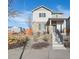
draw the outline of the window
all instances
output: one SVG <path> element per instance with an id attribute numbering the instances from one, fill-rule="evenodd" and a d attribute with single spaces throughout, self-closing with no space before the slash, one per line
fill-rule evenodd
<path id="1" fill-rule="evenodd" d="M 46 17 L 46 13 L 39 13 L 39 17 Z"/>
<path id="2" fill-rule="evenodd" d="M 44 23 L 40 23 L 39 26 L 39 30 L 40 30 L 44 31 L 46 28 L 46 27 Z"/>

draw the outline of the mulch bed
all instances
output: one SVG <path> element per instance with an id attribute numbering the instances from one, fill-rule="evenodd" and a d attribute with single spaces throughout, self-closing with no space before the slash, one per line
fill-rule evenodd
<path id="1" fill-rule="evenodd" d="M 40 49 L 46 47 L 50 46 L 49 45 L 49 43 L 45 42 L 38 42 L 40 43 L 36 43 L 32 45 L 32 48 L 36 49 Z"/>
<path id="2" fill-rule="evenodd" d="M 8 49 L 11 49 L 20 47 L 24 46 L 25 43 L 23 42 L 19 43 L 16 43 L 8 44 Z"/>

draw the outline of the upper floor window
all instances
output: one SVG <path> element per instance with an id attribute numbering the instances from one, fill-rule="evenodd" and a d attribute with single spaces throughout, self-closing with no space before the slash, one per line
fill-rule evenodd
<path id="1" fill-rule="evenodd" d="M 39 13 L 39 17 L 46 17 L 46 13 Z"/>

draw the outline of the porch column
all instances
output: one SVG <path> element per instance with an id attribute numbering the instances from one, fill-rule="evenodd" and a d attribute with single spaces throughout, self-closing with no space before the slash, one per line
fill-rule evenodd
<path id="1" fill-rule="evenodd" d="M 64 33 L 66 36 L 66 20 L 64 20 Z"/>
<path id="2" fill-rule="evenodd" d="M 62 33 L 64 33 L 64 22 L 62 25 Z"/>
<path id="3" fill-rule="evenodd" d="M 62 34 L 62 24 L 60 24 L 60 30 Z"/>
<path id="4" fill-rule="evenodd" d="M 50 21 L 49 30 L 49 34 L 52 34 L 53 30 L 53 28 L 51 20 Z"/>
<path id="5" fill-rule="evenodd" d="M 51 19 L 50 21 L 50 27 L 51 25 Z"/>

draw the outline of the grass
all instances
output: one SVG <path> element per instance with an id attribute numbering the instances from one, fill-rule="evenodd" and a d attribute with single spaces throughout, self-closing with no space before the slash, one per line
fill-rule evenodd
<path id="1" fill-rule="evenodd" d="M 10 49 L 20 47 L 24 45 L 26 41 L 31 40 L 29 39 L 33 39 L 34 42 L 37 42 L 37 44 L 33 45 L 36 46 L 41 46 L 39 44 L 43 45 L 41 47 L 44 45 L 45 47 L 45 44 L 47 45 L 49 43 L 48 40 L 49 42 L 51 39 L 51 35 L 47 34 L 35 35 L 29 36 L 27 37 L 26 35 L 22 34 L 14 34 L 12 35 L 8 35 L 8 48 Z M 42 43 L 38 43 L 40 40 Z M 44 42 L 48 42 L 48 43 L 47 43 Z M 27 38 L 28 38 L 28 39 L 27 40 Z"/>
<path id="2" fill-rule="evenodd" d="M 8 48 L 11 49 L 23 46 L 24 45 L 27 40 L 28 42 L 27 36 L 26 36 L 22 34 L 20 35 L 9 35 L 8 38 Z"/>
<path id="3" fill-rule="evenodd" d="M 41 49 L 41 48 L 49 46 L 49 45 L 51 42 L 51 35 L 49 34 L 43 34 L 39 35 L 35 35 L 34 34 L 33 39 L 36 43 L 32 44 L 32 46 L 31 47 L 35 49 Z"/>
<path id="4" fill-rule="evenodd" d="M 33 40 L 36 41 L 40 40 L 47 41 L 47 43 L 50 39 L 51 41 L 51 35 L 49 34 L 42 34 L 40 35 L 33 35 Z"/>

